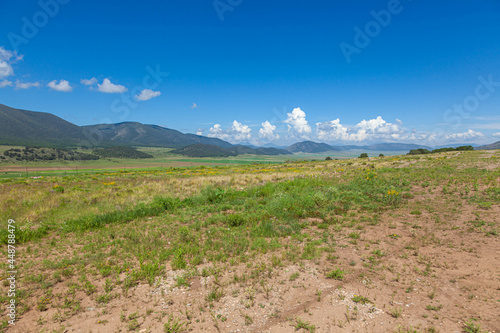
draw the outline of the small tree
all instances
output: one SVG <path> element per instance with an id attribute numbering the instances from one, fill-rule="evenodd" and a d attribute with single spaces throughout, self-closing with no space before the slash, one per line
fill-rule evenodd
<path id="1" fill-rule="evenodd" d="M 379 157 L 384 157 L 384 154 L 381 153 L 380 155 L 379 153 Z"/>
<path id="2" fill-rule="evenodd" d="M 329 161 L 333 159 L 332 158 L 328 156 L 328 157 L 325 158 L 325 161 Z"/>
<path id="3" fill-rule="evenodd" d="M 361 153 L 359 157 L 360 158 L 368 158 L 368 154 L 366 153 Z"/>

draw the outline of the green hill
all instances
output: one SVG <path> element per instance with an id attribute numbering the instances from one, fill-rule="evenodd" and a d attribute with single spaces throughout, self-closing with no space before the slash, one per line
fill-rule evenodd
<path id="1" fill-rule="evenodd" d="M 13 108 L 0 104 L 0 144 L 9 145 L 32 146 L 63 147 L 83 145 L 87 142 L 85 134 L 82 128 L 49 113 L 22 110 Z"/>
<path id="2" fill-rule="evenodd" d="M 228 149 L 212 145 L 202 144 L 194 144 L 189 146 L 178 149 L 171 151 L 171 153 L 178 154 L 190 157 L 226 157 L 239 155 L 237 153 Z"/>
<path id="3" fill-rule="evenodd" d="M 93 151 L 93 155 L 94 154 L 101 157 L 110 158 L 123 158 L 138 159 L 153 158 L 153 156 L 148 154 L 129 147 L 109 147 L 107 148 L 97 149 Z"/>
<path id="4" fill-rule="evenodd" d="M 176 130 L 170 129 L 155 125 L 147 125 L 135 122 L 124 122 L 116 124 L 104 124 L 84 126 L 84 128 L 96 134 L 97 137 L 101 137 L 104 141 L 116 145 L 146 146 L 151 147 L 156 147 L 179 148 L 198 143 L 207 144 L 223 147 L 231 147 L 231 144 L 220 139 L 182 133 Z"/>
<path id="5" fill-rule="evenodd" d="M 227 148 L 218 147 L 213 145 L 199 144 L 195 144 L 186 147 L 171 151 L 172 153 L 192 157 L 222 157 L 235 156 L 243 154 L 264 155 L 285 155 L 292 154 L 284 150 L 273 148 L 253 148 L 245 146 L 240 145 Z"/>
<path id="6" fill-rule="evenodd" d="M 485 145 L 473 148 L 476 150 L 493 150 L 500 149 L 500 141 L 497 141 L 497 142 L 487 145 Z"/>
<path id="7" fill-rule="evenodd" d="M 98 160 L 100 156 L 80 152 L 72 150 L 53 148 L 43 148 L 26 147 L 22 148 L 12 148 L 7 150 L 0 156 L 0 160 L 10 162 L 42 161 L 49 161 L 58 160 L 73 161 Z"/>
<path id="8" fill-rule="evenodd" d="M 227 149 L 231 151 L 232 151 L 238 154 L 238 155 L 243 154 L 265 155 L 271 156 L 282 155 L 291 155 L 291 153 L 287 151 L 282 149 L 272 148 L 266 148 L 262 147 L 254 148 L 246 146 L 241 145 L 237 145 Z"/>
<path id="9" fill-rule="evenodd" d="M 318 143 L 310 141 L 302 141 L 304 142 L 299 142 L 292 145 L 284 149 L 287 151 L 291 153 L 296 153 L 300 152 L 305 153 L 319 153 L 328 151 L 337 150 L 337 149 L 327 144 L 323 143 Z"/>

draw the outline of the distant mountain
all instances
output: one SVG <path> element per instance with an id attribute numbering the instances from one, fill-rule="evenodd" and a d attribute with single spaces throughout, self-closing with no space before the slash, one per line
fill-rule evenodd
<path id="1" fill-rule="evenodd" d="M 9 145 L 35 146 L 56 147 L 65 147 L 83 144 L 87 141 L 84 130 L 80 127 L 49 113 L 23 110 L 13 108 L 0 104 L 0 144 Z"/>
<path id="2" fill-rule="evenodd" d="M 216 138 L 212 138 L 191 134 L 185 134 L 176 130 L 170 129 L 155 125 L 146 125 L 136 122 L 124 122 L 116 124 L 107 124 L 91 125 L 82 127 L 101 137 L 104 141 L 108 141 L 115 145 L 122 145 L 143 146 L 156 147 L 179 148 L 199 143 L 212 145 L 222 147 L 233 147 L 230 143 Z"/>
<path id="3" fill-rule="evenodd" d="M 454 144 L 442 145 L 434 147 L 434 149 L 445 148 L 455 148 L 463 146 L 470 146 L 475 147 L 479 146 L 477 144 L 467 143 L 461 143 L 459 144 Z"/>
<path id="4" fill-rule="evenodd" d="M 433 148 L 427 146 L 414 144 L 394 143 L 383 143 L 381 144 L 376 144 L 367 146 L 366 149 L 369 150 L 384 151 L 382 150 L 389 151 L 402 151 L 416 149 L 431 149 Z"/>
<path id="5" fill-rule="evenodd" d="M 237 145 L 227 149 L 234 152 L 238 154 L 245 154 L 266 155 L 290 155 L 291 153 L 287 151 L 282 149 L 272 148 L 267 148 L 261 147 L 257 148 L 253 148 L 241 145 Z"/>
<path id="6" fill-rule="evenodd" d="M 258 146 L 256 146 L 248 142 L 242 142 L 237 145 L 239 145 L 248 147 L 253 148 L 258 148 Z"/>
<path id="7" fill-rule="evenodd" d="M 138 149 L 127 147 L 106 147 L 108 148 L 95 149 L 93 152 L 94 155 L 105 158 L 119 158 L 138 159 L 153 158 L 153 156 L 149 154 L 136 150 Z"/>
<path id="8" fill-rule="evenodd" d="M 287 151 L 291 153 L 296 153 L 300 152 L 305 153 L 320 153 L 328 151 L 337 150 L 339 150 L 327 144 L 323 143 L 318 143 L 311 141 L 302 141 L 304 142 L 299 142 L 292 145 L 284 149 Z"/>
<path id="9" fill-rule="evenodd" d="M 191 134 L 185 134 L 175 130 L 153 125 L 146 125 L 135 122 L 125 122 L 117 124 L 104 124 L 84 126 L 78 126 L 49 113 L 23 110 L 13 108 L 0 104 L 0 144 L 9 145 L 56 147 L 89 146 L 97 146 L 101 147 L 116 146 L 142 146 L 176 148 L 183 147 L 198 143 L 208 144 L 228 148 L 234 145 L 222 140 Z"/>
<path id="10" fill-rule="evenodd" d="M 494 143 L 488 145 L 478 146 L 473 149 L 477 150 L 493 150 L 500 149 L 500 141 L 498 141 Z"/>
<path id="11" fill-rule="evenodd" d="M 403 151 L 422 148 L 425 149 L 430 149 L 432 148 L 422 145 L 413 144 L 395 143 L 385 143 L 361 146 L 354 145 L 338 146 L 334 146 L 323 143 L 318 143 L 310 141 L 306 141 L 302 142 L 296 143 L 284 149 L 290 152 L 295 153 L 301 152 L 304 153 L 321 153 L 329 151 L 358 150 L 383 151 Z"/>
<path id="12" fill-rule="evenodd" d="M 171 153 L 178 154 L 191 157 L 223 157 L 234 156 L 243 154 L 266 155 L 286 155 L 291 153 L 283 150 L 272 148 L 252 148 L 240 145 L 227 148 L 224 148 L 212 145 L 202 144 L 194 144 L 189 146 L 181 148 L 171 151 Z"/>
<path id="13" fill-rule="evenodd" d="M 279 146 L 275 145 L 272 143 L 269 143 L 262 145 L 262 147 L 267 148 L 273 148 L 284 149 L 288 146 Z"/>
<path id="14" fill-rule="evenodd" d="M 202 144 L 194 144 L 188 146 L 171 151 L 171 153 L 178 154 L 190 157 L 223 157 L 236 156 L 237 153 L 224 148 L 212 145 Z"/>

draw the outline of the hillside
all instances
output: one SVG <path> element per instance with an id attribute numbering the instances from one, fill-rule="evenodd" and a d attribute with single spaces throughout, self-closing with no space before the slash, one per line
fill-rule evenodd
<path id="1" fill-rule="evenodd" d="M 238 145 L 227 149 L 238 154 L 244 154 L 265 155 L 273 156 L 280 155 L 290 155 L 291 153 L 283 149 L 271 148 L 259 147 L 255 148 L 242 145 Z"/>
<path id="2" fill-rule="evenodd" d="M 107 147 L 109 148 L 96 149 L 93 153 L 101 157 L 108 158 L 125 158 L 138 159 L 153 158 L 153 156 L 149 154 L 139 151 L 133 148 L 127 147 Z"/>
<path id="3" fill-rule="evenodd" d="M 61 148 L 78 146 L 92 147 L 124 146 L 136 146 L 178 148 L 198 143 L 208 144 L 228 148 L 233 145 L 217 138 L 212 138 L 191 134 L 185 134 L 175 130 L 155 125 L 147 125 L 135 122 L 126 122 L 115 124 L 103 124 L 83 126 L 78 126 L 49 113 L 23 110 L 13 108 L 0 104 L 0 144 L 7 145 L 55 147 Z"/>
<path id="4" fill-rule="evenodd" d="M 13 108 L 0 104 L 0 144 L 11 145 L 36 146 L 57 147 L 64 147 L 80 145 L 85 145 L 86 139 L 83 129 L 50 113 L 29 111 Z"/>
<path id="5" fill-rule="evenodd" d="M 213 145 L 199 144 L 195 144 L 172 151 L 172 153 L 192 157 L 222 157 L 235 156 L 244 154 L 265 155 L 272 156 L 281 155 L 285 155 L 292 154 L 284 150 L 273 148 L 253 148 L 245 146 L 240 145 L 227 148 L 218 147 Z"/>
<path id="6" fill-rule="evenodd" d="M 179 148 L 198 143 L 207 144 L 223 147 L 231 147 L 231 143 L 215 138 L 211 138 L 190 134 L 185 134 L 176 130 L 170 129 L 155 125 L 147 125 L 135 122 L 125 122 L 116 124 L 104 124 L 84 126 L 84 128 L 96 133 L 106 141 L 113 143 L 111 144 L 156 147 Z"/>
<path id="7" fill-rule="evenodd" d="M 302 141 L 304 142 L 299 142 L 292 145 L 284 149 L 287 151 L 291 153 L 296 153 L 300 152 L 305 153 L 318 153 L 335 150 L 339 150 L 338 149 L 327 144 L 323 143 L 318 143 L 310 141 Z"/>
<path id="8" fill-rule="evenodd" d="M 427 146 L 414 144 L 396 143 L 385 143 L 369 145 L 359 146 L 355 145 L 335 146 L 330 145 L 323 143 L 318 143 L 310 141 L 302 141 L 294 144 L 284 149 L 292 153 L 321 153 L 329 151 L 359 150 L 382 151 L 401 151 L 415 149 L 432 149 Z"/>
<path id="9" fill-rule="evenodd" d="M 189 146 L 181 148 L 171 151 L 171 153 L 178 154 L 190 157 L 224 157 L 235 156 L 238 154 L 228 149 L 212 145 L 202 144 L 194 144 Z"/>
<path id="10" fill-rule="evenodd" d="M 53 161 L 57 160 L 62 161 L 79 161 L 98 160 L 100 156 L 70 150 L 54 148 L 40 148 L 24 147 L 23 149 L 17 148 L 12 148 L 3 152 L 4 153 L 0 156 L 0 160 L 11 163 L 33 161 Z"/>
<path id="11" fill-rule="evenodd" d="M 497 142 L 487 145 L 480 146 L 473 148 L 476 150 L 491 150 L 500 149 L 500 141 L 497 141 Z"/>
<path id="12" fill-rule="evenodd" d="M 414 144 L 394 143 L 383 143 L 381 144 L 377 144 L 366 146 L 367 151 L 368 150 L 374 150 L 379 151 L 383 150 L 388 151 L 399 151 L 417 149 L 432 149 L 431 147 L 427 146 Z"/>

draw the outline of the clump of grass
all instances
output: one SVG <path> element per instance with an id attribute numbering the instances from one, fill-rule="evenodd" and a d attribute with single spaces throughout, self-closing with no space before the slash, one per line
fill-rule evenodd
<path id="1" fill-rule="evenodd" d="M 315 325 L 312 324 L 307 321 L 300 319 L 302 318 L 297 318 L 294 326 L 295 330 L 305 329 L 307 332 L 314 333 L 316 328 Z"/>
<path id="2" fill-rule="evenodd" d="M 480 325 L 476 323 L 477 319 L 473 318 L 472 318 L 465 322 L 463 328 L 465 333 L 480 333 L 481 331 L 481 325 Z"/>
<path id="3" fill-rule="evenodd" d="M 359 295 L 353 295 L 355 296 L 351 298 L 352 301 L 356 303 L 366 304 L 368 303 L 372 303 L 367 297 Z"/>
<path id="4" fill-rule="evenodd" d="M 186 323 L 181 321 L 177 318 L 172 315 L 170 315 L 167 320 L 167 321 L 164 325 L 164 332 L 169 333 L 178 333 L 186 330 L 186 326 L 187 327 Z"/>
<path id="5" fill-rule="evenodd" d="M 343 280 L 346 273 L 345 271 L 340 268 L 335 268 L 326 274 L 326 277 L 330 279 Z"/>
<path id="6" fill-rule="evenodd" d="M 442 309 L 443 307 L 443 305 L 441 304 L 437 306 L 432 305 L 428 305 L 426 306 L 426 310 L 433 311 L 438 311 Z"/>
<path id="7" fill-rule="evenodd" d="M 402 314 L 402 309 L 400 306 L 399 308 L 395 308 L 391 310 L 390 310 L 389 314 L 393 317 L 395 318 L 399 318 Z"/>

